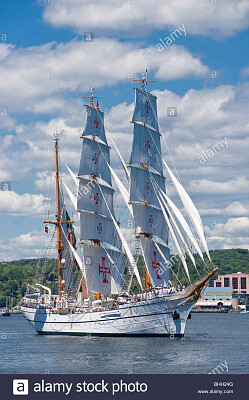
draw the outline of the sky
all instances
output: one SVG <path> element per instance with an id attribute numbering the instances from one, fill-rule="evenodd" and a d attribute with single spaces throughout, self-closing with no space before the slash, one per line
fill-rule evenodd
<path id="1" fill-rule="evenodd" d="M 100 107 L 105 113 L 106 128 L 116 143 L 124 159 L 128 162 L 132 139 L 131 121 L 134 104 L 133 79 L 141 79 L 143 70 L 148 69 L 148 78 L 155 82 L 148 83 L 147 89 L 158 96 L 158 113 L 162 139 L 163 156 L 180 180 L 196 205 L 202 218 L 208 243 L 210 249 L 249 248 L 249 180 L 248 176 L 249 122 L 248 114 L 249 106 L 249 2 L 245 0 L 159 0 L 102 0 L 69 0 L 11 0 L 1 2 L 0 19 L 0 222 L 0 261 L 36 257 L 41 254 L 41 244 L 45 242 L 43 218 L 51 198 L 54 158 L 52 137 L 56 131 L 59 135 L 60 159 L 63 179 L 74 190 L 72 181 L 65 170 L 64 161 L 77 175 L 79 164 L 82 132 L 84 127 L 85 116 L 83 95 L 89 95 L 91 86 L 95 87 L 95 96 L 101 96 Z M 124 232 L 128 232 L 126 212 L 117 192 L 116 196 L 117 214 Z M 165 173 L 168 196 L 181 207 L 169 178 Z M 117 156 L 112 148 L 111 153 L 113 167 L 125 183 Z M 171 107 L 175 108 L 176 116 L 168 115 Z"/>

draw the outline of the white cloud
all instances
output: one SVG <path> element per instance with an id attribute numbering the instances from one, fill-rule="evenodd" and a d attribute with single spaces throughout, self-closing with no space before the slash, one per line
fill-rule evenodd
<path id="1" fill-rule="evenodd" d="M 12 191 L 5 191 L 1 190 L 0 193 L 0 212 L 3 214 L 15 216 L 19 215 L 20 216 L 26 216 L 30 217 L 35 216 L 43 216 L 44 214 L 46 202 L 49 200 L 39 193 L 39 195 L 27 193 L 23 194 L 19 194 Z"/>
<path id="2" fill-rule="evenodd" d="M 34 230 L 34 231 L 19 235 L 15 237 L 0 239 L 0 261 L 8 261 L 21 259 L 28 258 L 37 258 L 44 255 L 41 252 L 42 248 L 46 248 L 50 239 L 50 235 L 46 235 L 41 230 L 41 232 Z M 56 253 L 55 252 L 51 254 L 51 257 L 55 257 Z"/>
<path id="3" fill-rule="evenodd" d="M 0 95 L 4 100 L 3 106 L 10 112 L 17 111 L 21 112 L 30 111 L 37 113 L 51 114 L 59 110 L 72 109 L 71 100 L 68 96 L 77 91 L 81 93 L 89 90 L 90 83 L 99 88 L 107 85 L 112 86 L 120 82 L 131 83 L 130 74 L 140 74 L 146 65 L 160 80 L 176 79 L 190 76 L 200 78 L 209 75 L 209 68 L 201 63 L 199 58 L 195 57 L 187 50 L 180 46 L 173 46 L 161 54 L 154 46 L 140 48 L 138 44 L 121 42 L 110 39 L 97 39 L 91 43 L 74 40 L 68 43 L 48 43 L 44 45 L 17 49 L 13 47 L 5 54 L 0 67 L 1 82 Z"/>
<path id="4" fill-rule="evenodd" d="M 137 37 L 144 36 L 154 29 L 174 30 L 179 26 L 185 25 L 188 34 L 208 35 L 218 40 L 222 37 L 226 36 L 230 36 L 248 27 L 249 15 L 249 3 L 245 0 L 238 0 L 235 2 L 231 0 L 213 2 L 204 0 L 167 0 L 157 0 L 156 3 L 150 0 L 133 0 L 129 2 L 121 0 L 110 0 L 103 2 L 99 0 L 93 0 L 90 2 L 82 2 L 82 0 L 57 0 L 44 7 L 43 17 L 46 22 L 58 28 L 65 27 L 70 28 L 80 34 L 84 34 L 84 32 L 93 32 L 94 34 L 128 36 Z"/>
<path id="5" fill-rule="evenodd" d="M 202 216 L 213 216 L 217 215 L 224 216 L 231 216 L 229 217 L 238 216 L 248 216 L 249 214 L 249 204 L 243 204 L 240 202 L 236 201 L 226 206 L 228 207 L 220 208 L 212 208 L 200 209 L 199 211 Z"/>
<path id="6" fill-rule="evenodd" d="M 234 194 L 235 196 L 239 193 L 249 193 L 249 180 L 244 176 L 225 182 L 219 182 L 205 179 L 196 181 L 196 180 L 191 181 L 188 189 L 191 193 L 195 192 L 205 194 L 226 194 Z"/>
<path id="7" fill-rule="evenodd" d="M 207 237 L 208 235 L 208 241 L 212 248 L 249 248 L 249 239 L 248 235 L 249 229 L 249 217 L 241 217 L 239 218 L 230 218 L 224 223 L 219 223 L 214 226 L 213 229 L 206 227 Z"/>
<path id="8" fill-rule="evenodd" d="M 190 90 L 181 97 L 169 91 L 155 91 L 158 96 L 159 116 L 161 127 L 181 178 L 183 184 L 189 192 L 205 220 L 210 225 L 210 216 L 215 216 L 217 224 L 227 218 L 236 216 L 240 217 L 249 215 L 247 202 L 249 185 L 247 177 L 248 163 L 247 148 L 249 144 L 249 140 L 246 136 L 248 129 L 248 102 L 247 95 L 249 91 L 247 83 L 237 86 L 224 86 L 207 90 Z M 80 137 L 84 123 L 84 114 L 73 108 L 63 116 L 46 121 L 39 121 L 24 125 L 17 125 L 16 134 L 8 134 L 0 139 L 1 146 L 0 168 L 5 174 L 3 179 L 14 181 L 18 170 L 18 180 L 32 179 L 38 192 L 42 192 L 44 200 L 51 180 L 51 173 L 54 160 L 54 145 L 51 137 L 55 131 L 62 132 L 62 138 L 60 142 L 60 155 L 77 174 L 79 164 L 81 145 Z M 128 162 L 132 139 L 132 126 L 130 122 L 133 110 L 133 104 L 122 102 L 105 114 L 106 125 L 126 161 Z M 216 154 L 202 166 L 197 156 L 223 138 L 227 137 L 229 146 Z M 227 237 L 221 233 L 217 234 L 209 233 L 211 247 L 215 247 L 219 242 L 222 247 L 226 245 L 231 246 L 235 243 L 242 247 L 243 241 L 236 242 L 241 236 L 237 233 Z M 112 164 L 121 177 L 120 165 L 112 145 Z M 168 106 L 177 106 L 178 114 L 176 118 L 170 118 L 166 116 Z M 163 154 L 166 160 L 171 166 L 171 161 L 165 145 L 162 139 Z M 166 184 L 170 196 L 175 200 L 175 191 L 171 190 L 169 178 Z M 34 212 L 38 213 L 38 207 L 32 198 L 33 204 Z M 26 215 L 31 215 L 30 209 L 25 205 Z M 16 205 L 11 213 L 19 212 Z M 6 211 L 8 201 L 3 204 Z M 21 205 L 21 199 L 16 203 Z M 37 205 L 43 202 L 37 200 Z M 204 118 L 207 112 L 208 118 Z M 29 203 L 25 200 L 24 205 Z M 43 208 L 40 215 L 43 215 Z"/>
<path id="9" fill-rule="evenodd" d="M 238 218 L 229 218 L 227 222 L 225 223 L 220 223 L 215 225 L 214 229 L 211 230 L 210 227 L 207 231 L 213 235 L 218 235 L 216 236 L 223 234 L 225 237 L 228 233 L 229 235 L 234 234 L 239 234 L 243 235 L 244 234 L 248 235 L 249 229 L 249 218 L 247 217 L 240 217 Z"/>

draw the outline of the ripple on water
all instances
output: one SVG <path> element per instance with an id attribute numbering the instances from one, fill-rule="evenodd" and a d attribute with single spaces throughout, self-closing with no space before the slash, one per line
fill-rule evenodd
<path id="1" fill-rule="evenodd" d="M 97 373 L 208 373 L 220 363 L 226 360 L 230 373 L 248 373 L 248 365 L 249 343 L 248 339 L 249 323 L 248 315 L 244 316 L 237 314 L 193 314 L 192 319 L 188 321 L 184 339 L 155 338 L 102 338 L 87 336 L 80 337 L 60 336 L 43 336 L 37 335 L 22 315 L 14 315 L 5 320 L 0 318 L 0 338 L 2 332 L 6 338 L 0 340 L 1 361 L 0 368 L 0 373 L 47 373 Z"/>

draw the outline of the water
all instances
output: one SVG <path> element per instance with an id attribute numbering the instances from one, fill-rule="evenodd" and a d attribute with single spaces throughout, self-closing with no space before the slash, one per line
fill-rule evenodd
<path id="1" fill-rule="evenodd" d="M 154 338 L 112 338 L 56 336 L 39 336 L 21 315 L 13 315 L 9 317 L 0 317 L 0 373 L 37 373 L 41 374 L 50 373 L 143 373 L 149 374 L 154 373 L 168 374 L 177 373 L 193 373 L 206 374 L 225 361 L 228 367 L 228 373 L 249 373 L 249 314 L 200 314 L 192 314 L 192 319 L 188 320 L 184 339 Z"/>

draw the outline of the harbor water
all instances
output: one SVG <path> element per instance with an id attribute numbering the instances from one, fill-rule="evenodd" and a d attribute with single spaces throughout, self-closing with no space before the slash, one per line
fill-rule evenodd
<path id="1" fill-rule="evenodd" d="M 96 373 L 118 373 L 131 374 L 135 373 L 158 374 L 192 373 L 199 374 L 215 373 L 244 374 L 249 373 L 249 314 L 230 313 L 226 314 L 216 313 L 195 313 L 187 323 L 184 339 L 176 339 L 152 337 L 147 338 L 103 337 L 78 336 L 73 337 L 67 336 L 41 336 L 36 333 L 21 314 L 4 317 L 0 316 L 0 373 L 50 374 L 59 373 L 77 373 L 81 374 Z M 217 371 L 216 366 L 220 366 Z"/>

